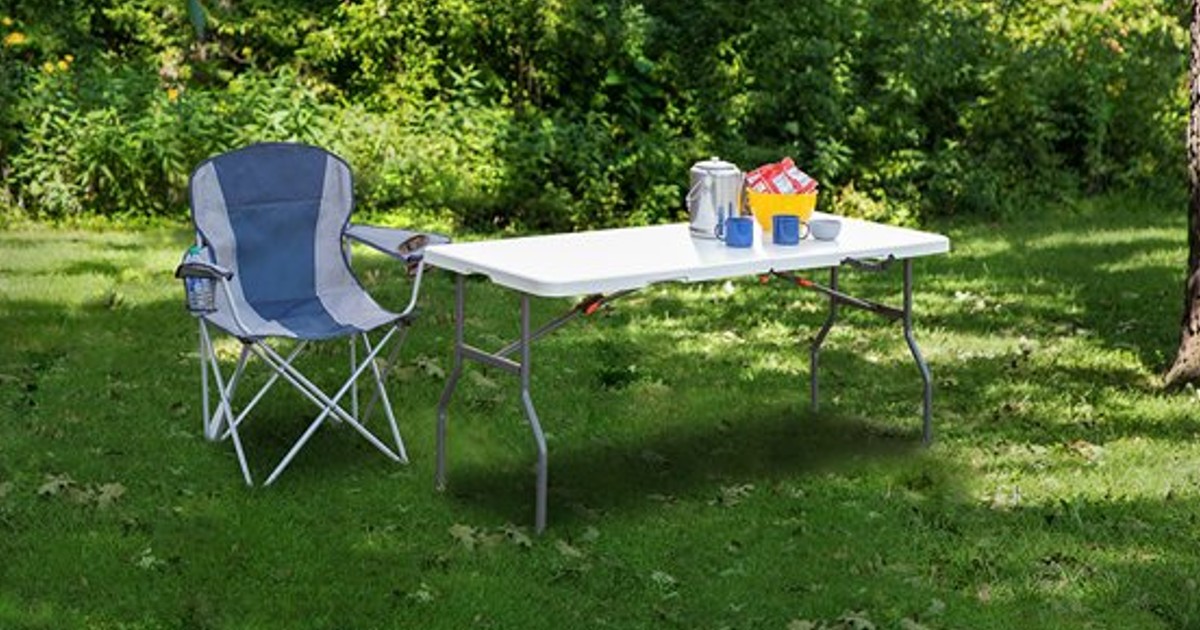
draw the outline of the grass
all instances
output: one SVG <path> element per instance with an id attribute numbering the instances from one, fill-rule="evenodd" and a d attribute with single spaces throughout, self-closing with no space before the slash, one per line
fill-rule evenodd
<path id="1" fill-rule="evenodd" d="M 26 226 L 0 233 L 0 623 L 1 628 L 520 628 L 559 627 L 804 628 L 1200 627 L 1199 394 L 1160 392 L 1158 377 L 1175 348 L 1186 247 L 1186 221 L 1180 204 L 1140 199 L 1109 199 L 1045 210 L 1003 223 L 955 221 L 933 227 L 952 236 L 953 254 L 917 262 L 917 336 L 935 377 L 935 444 L 920 446 L 920 380 L 895 325 L 847 311 L 822 354 L 822 413 L 808 413 L 806 340 L 822 322 L 824 303 L 815 295 L 753 281 L 653 287 L 537 344 L 533 393 L 550 443 L 550 526 L 544 537 L 531 536 L 534 452 L 508 375 L 471 366 L 451 410 L 450 489 L 432 490 L 434 411 L 451 349 L 453 289 L 449 274 L 432 274 L 423 293 L 423 313 L 392 381 L 412 464 L 392 465 L 343 426 L 322 430 L 273 488 L 245 488 L 229 444 L 204 442 L 200 429 L 194 325 L 182 309 L 180 289 L 170 275 L 187 238 L 182 229 L 80 230 Z M 259 479 L 306 425 L 312 408 L 297 396 L 277 395 L 243 434 Z M 469 336 L 487 348 L 516 334 L 517 301 L 483 281 L 469 284 Z M 401 274 L 386 261 L 365 253 L 356 259 L 365 282 L 386 304 L 404 304 Z M 897 302 L 899 271 L 879 276 L 846 271 L 842 282 L 856 293 Z M 310 369 L 329 378 L 342 359 L 330 350 L 316 356 Z M 536 301 L 539 318 L 554 317 L 570 303 Z"/>

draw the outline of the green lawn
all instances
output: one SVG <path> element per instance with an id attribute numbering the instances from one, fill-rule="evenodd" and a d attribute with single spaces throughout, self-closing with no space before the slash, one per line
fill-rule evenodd
<path id="1" fill-rule="evenodd" d="M 508 375 L 471 366 L 451 410 L 450 488 L 443 494 L 432 489 L 435 407 L 451 355 L 453 284 L 449 273 L 428 276 L 420 319 L 391 384 L 413 462 L 392 465 L 344 426 L 323 429 L 273 488 L 245 488 L 230 444 L 206 442 L 201 435 L 195 329 L 171 272 L 188 237 L 183 229 L 152 228 L 126 232 L 25 227 L 0 234 L 0 628 L 487 628 L 664 627 L 691 628 L 1139 628 L 1200 626 L 1200 392 L 1162 393 L 1158 378 L 1175 347 L 1186 252 L 1186 220 L 1178 202 L 1113 199 L 1031 212 L 1008 222 L 955 221 L 932 227 L 951 236 L 953 253 L 916 263 L 917 337 L 935 378 L 935 444 L 920 444 L 920 379 L 896 325 L 850 310 L 825 344 L 822 413 L 808 413 L 806 342 L 823 320 L 825 303 L 815 294 L 757 281 L 652 287 L 536 345 L 533 392 L 550 442 L 550 527 L 542 538 L 531 535 L 534 449 Z M 311 405 L 293 394 L 272 397 L 242 434 L 260 480 L 310 419 Z M 471 282 L 469 335 L 482 345 L 500 344 L 516 333 L 517 301 L 484 282 Z M 400 308 L 406 299 L 400 269 L 365 252 L 356 258 L 364 280 L 385 302 Z M 843 284 L 857 294 L 898 302 L 899 268 L 885 275 L 843 272 Z M 331 380 L 343 365 L 341 355 L 327 350 L 308 366 Z M 542 320 L 561 313 L 568 301 L 537 301 Z"/>

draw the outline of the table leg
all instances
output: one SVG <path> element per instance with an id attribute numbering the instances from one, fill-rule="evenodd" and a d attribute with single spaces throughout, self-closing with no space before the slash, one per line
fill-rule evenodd
<path id="1" fill-rule="evenodd" d="M 837 319 L 839 307 L 839 300 L 835 295 L 829 295 L 829 313 L 822 327 L 812 341 L 810 348 L 810 386 L 811 412 L 816 413 L 819 407 L 818 380 L 818 369 L 820 349 L 827 335 Z M 830 270 L 830 289 L 838 291 L 838 268 L 833 266 Z"/>
<path id="2" fill-rule="evenodd" d="M 914 337 L 912 324 L 913 292 L 912 259 L 904 259 L 903 264 L 903 309 L 898 309 L 856 298 L 840 292 L 838 285 L 838 268 L 830 268 L 830 287 L 821 287 L 810 282 L 802 282 L 801 286 L 815 289 L 826 294 L 830 301 L 829 315 L 813 340 L 810 349 L 810 384 L 811 410 L 815 413 L 819 407 L 818 370 L 820 349 L 829 331 L 837 320 L 839 304 L 843 303 L 877 313 L 889 319 L 901 319 L 904 337 L 923 379 L 923 442 L 927 445 L 932 441 L 932 380 L 930 371 L 921 353 Z M 872 267 L 860 265 L 874 271 L 881 271 L 885 266 Z"/>
<path id="3" fill-rule="evenodd" d="M 465 341 L 465 276 L 460 274 L 456 277 L 455 334 L 453 366 L 437 407 L 436 456 L 435 486 L 439 490 L 444 490 L 446 483 L 446 459 L 448 415 L 448 408 L 464 368 L 465 359 L 470 359 L 517 373 L 520 378 L 522 408 L 534 438 L 538 452 L 535 518 L 535 527 L 538 534 L 544 532 L 547 516 L 548 474 L 548 453 L 545 437 L 530 393 L 531 377 L 531 351 L 532 343 L 538 333 L 531 330 L 530 322 L 531 310 L 531 300 L 528 294 L 521 294 L 520 340 L 509 346 L 509 350 L 520 349 L 521 359 L 519 365 L 507 359 L 499 353 L 488 353 L 467 345 Z"/>
<path id="4" fill-rule="evenodd" d="M 436 457 L 435 487 L 439 490 L 444 490 L 446 481 L 445 467 L 446 461 L 446 439 L 448 407 L 463 369 L 464 330 L 465 326 L 465 276 L 460 274 L 456 276 L 455 327 L 455 335 L 453 367 L 437 406 Z"/>
<path id="5" fill-rule="evenodd" d="M 522 293 L 521 300 L 521 358 L 520 365 L 521 397 L 524 411 L 537 446 L 538 457 L 535 517 L 535 528 L 538 535 L 544 531 L 546 523 L 548 480 L 548 456 L 545 437 L 538 418 L 530 393 L 531 371 L 531 348 L 532 344 L 530 322 L 530 296 Z"/>
<path id="6" fill-rule="evenodd" d="M 903 326 L 905 338 L 920 371 L 924 384 L 923 433 L 923 442 L 927 445 L 932 441 L 932 381 L 930 371 L 921 354 L 913 335 L 912 324 L 912 292 L 913 284 L 911 259 L 906 259 L 904 263 L 903 272 L 904 293 L 903 298 Z"/>

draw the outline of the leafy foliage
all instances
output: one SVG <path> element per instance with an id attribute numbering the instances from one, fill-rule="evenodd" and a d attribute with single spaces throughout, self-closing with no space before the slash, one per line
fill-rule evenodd
<path id="1" fill-rule="evenodd" d="M 651 222 L 679 218 L 688 164 L 716 153 L 748 168 L 788 154 L 824 183 L 824 207 L 892 221 L 912 221 L 931 214 L 1010 212 L 1030 200 L 1115 189 L 1181 187 L 1186 22 L 1185 7 L 1148 0 L 1104 3 L 934 0 L 628 2 L 438 0 L 425 3 L 378 0 L 317 5 L 289 0 L 218 2 L 147 0 L 91 2 L 11 0 L 0 11 L 0 202 L 34 214 L 182 214 L 187 172 L 202 157 L 248 142 L 297 138 L 335 148 L 357 168 L 363 206 L 380 212 L 414 210 L 447 214 L 466 227 L 541 229 Z"/>

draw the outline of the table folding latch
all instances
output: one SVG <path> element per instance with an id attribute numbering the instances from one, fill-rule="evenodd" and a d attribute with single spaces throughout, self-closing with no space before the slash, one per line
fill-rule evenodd
<path id="1" fill-rule="evenodd" d="M 575 305 L 572 310 L 573 312 L 587 316 L 592 315 L 609 303 L 634 292 L 634 290 L 623 290 L 608 294 L 593 294 L 588 296 Z"/>
<path id="2" fill-rule="evenodd" d="M 603 294 L 594 294 L 585 298 L 575 305 L 574 310 L 585 315 L 592 315 L 602 307 L 606 301 L 606 296 Z"/>

